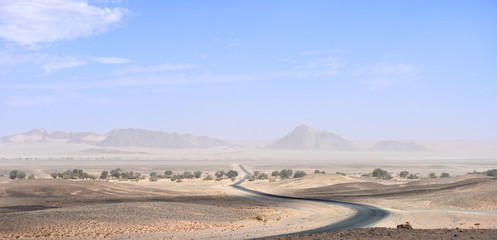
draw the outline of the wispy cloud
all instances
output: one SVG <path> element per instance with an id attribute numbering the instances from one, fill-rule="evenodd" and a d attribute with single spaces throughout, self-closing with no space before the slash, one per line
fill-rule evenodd
<path id="1" fill-rule="evenodd" d="M 42 74 L 46 76 L 51 74 L 55 71 L 57 71 L 66 68 L 72 68 L 81 66 L 86 65 L 86 62 L 84 61 L 73 58 L 66 58 L 58 61 L 51 62 L 43 65 L 42 68 L 45 72 Z"/>
<path id="2" fill-rule="evenodd" d="M 123 75 L 144 74 L 150 74 L 164 72 L 168 72 L 184 70 L 190 69 L 194 67 L 194 65 L 188 64 L 175 64 L 166 63 L 162 64 L 153 65 L 145 66 L 133 66 L 122 69 L 116 72 L 116 75 Z"/>
<path id="3" fill-rule="evenodd" d="M 380 88 L 390 86 L 400 82 L 408 81 L 421 72 L 420 67 L 412 65 L 401 63 L 379 63 L 368 67 L 358 69 L 353 72 L 353 75 L 359 75 L 366 76 L 367 79 L 363 81 L 363 84 L 368 85 L 375 88 Z"/>
<path id="4" fill-rule="evenodd" d="M 127 59 L 114 57 L 97 57 L 99 58 L 94 58 L 92 59 L 96 62 L 108 64 L 121 64 L 130 63 L 131 61 Z"/>
<path id="5" fill-rule="evenodd" d="M 299 52 L 300 55 L 313 55 L 322 54 L 339 53 L 343 51 L 341 50 L 333 49 L 329 49 L 327 50 L 319 50 L 303 51 Z"/>
<path id="6" fill-rule="evenodd" d="M 0 1 L 0 37 L 12 42 L 22 45 L 35 45 L 39 43 L 49 43 L 57 40 L 72 39 L 80 37 L 85 37 L 108 30 L 109 28 L 122 20 L 124 16 L 130 12 L 126 9 L 122 8 L 103 8 L 89 5 L 87 1 L 81 0 L 16 0 L 14 1 Z"/>
<path id="7" fill-rule="evenodd" d="M 340 70 L 344 65 L 338 58 L 331 56 L 315 61 L 312 61 L 305 64 L 293 68 L 289 70 L 282 71 L 278 73 L 272 74 L 276 77 L 290 77 L 299 78 L 322 77 L 329 77 L 338 74 Z"/>

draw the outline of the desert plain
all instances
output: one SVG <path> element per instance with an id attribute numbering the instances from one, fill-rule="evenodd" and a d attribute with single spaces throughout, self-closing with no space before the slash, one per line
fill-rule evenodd
<path id="1" fill-rule="evenodd" d="M 0 149 L 0 239 L 251 239 L 255 238 L 304 239 L 342 238 L 347 239 L 393 239 L 398 238 L 413 239 L 428 238 L 451 239 L 455 237 L 482 239 L 497 239 L 497 178 L 477 173 L 496 168 L 497 154 L 490 152 L 388 152 L 267 149 L 264 143 L 245 144 L 239 142 L 226 146 L 192 149 L 165 149 L 141 147 L 96 147 L 81 143 L 70 144 L 54 141 L 32 144 L 2 143 Z M 326 233 L 310 233 L 315 229 L 345 220 L 357 214 L 353 209 L 339 205 L 304 199 L 327 200 L 365 204 L 385 210 L 389 214 L 380 220 L 357 229 L 340 230 Z M 117 168 L 142 174 L 138 180 L 126 180 L 114 178 L 98 179 L 103 170 L 110 171 Z M 162 174 L 167 170 L 177 173 L 202 171 L 200 178 L 184 178 L 179 181 L 163 177 L 150 182 L 151 172 Z M 68 170 L 79 169 L 97 177 L 97 179 L 53 179 L 51 173 Z M 288 197 L 282 198 L 260 195 L 235 188 L 231 185 L 246 178 L 242 166 L 250 173 L 265 173 L 269 178 L 246 180 L 240 184 L 243 188 L 259 192 Z M 306 172 L 306 176 L 286 179 L 271 175 L 281 169 Z M 208 175 L 213 176 L 220 171 L 237 171 L 237 177 L 207 180 Z M 370 175 L 375 168 L 385 169 L 393 179 L 379 179 Z M 33 179 L 9 179 L 9 173 L 13 170 L 23 171 Z M 396 226 L 408 222 L 414 230 L 397 230 Z M 403 170 L 419 178 L 409 179 L 398 176 Z M 434 173 L 438 178 L 430 178 L 429 173 Z M 449 177 L 440 177 L 442 173 L 448 173 Z"/>

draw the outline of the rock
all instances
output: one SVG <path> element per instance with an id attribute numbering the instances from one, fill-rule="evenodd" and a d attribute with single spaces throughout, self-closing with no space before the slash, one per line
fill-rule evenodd
<path id="1" fill-rule="evenodd" d="M 404 224 L 397 225 L 397 229 L 413 229 L 409 222 L 407 222 Z"/>

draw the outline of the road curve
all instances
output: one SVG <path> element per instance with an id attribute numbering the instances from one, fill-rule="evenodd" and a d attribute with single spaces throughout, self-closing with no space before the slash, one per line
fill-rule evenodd
<path id="1" fill-rule="evenodd" d="M 284 199 L 300 200 L 320 202 L 343 206 L 354 210 L 356 214 L 344 220 L 321 227 L 290 234 L 298 234 L 307 233 L 305 234 L 325 232 L 343 229 L 361 228 L 370 226 L 389 216 L 389 211 L 376 207 L 368 205 L 355 203 L 344 202 L 329 200 L 283 196 L 271 194 L 253 190 L 240 186 L 247 178 L 250 173 L 244 166 L 240 165 L 238 166 L 245 172 L 245 177 L 230 186 L 240 190 L 262 196 Z M 285 235 L 290 235 L 288 234 L 282 234 Z"/>

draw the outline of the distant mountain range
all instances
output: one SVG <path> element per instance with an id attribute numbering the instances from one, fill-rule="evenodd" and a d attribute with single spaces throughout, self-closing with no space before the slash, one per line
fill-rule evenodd
<path id="1" fill-rule="evenodd" d="M 100 135 L 89 132 L 78 133 L 56 132 L 50 132 L 44 129 L 35 129 L 25 133 L 0 138 L 0 142 L 7 143 L 39 143 L 55 141 L 63 141 L 67 143 L 83 143 L 91 145 L 106 147 L 131 147 L 170 148 L 204 148 L 231 145 L 225 141 L 203 136 L 195 136 L 188 134 L 169 133 L 139 129 L 116 129 L 104 135 Z"/>
<path id="2" fill-rule="evenodd" d="M 6 143 L 29 144 L 55 142 L 69 144 L 73 143 L 86 144 L 91 146 L 104 148 L 113 147 L 135 147 L 179 149 L 210 148 L 224 146 L 240 146 L 240 144 L 232 144 L 222 140 L 204 136 L 196 136 L 188 134 L 169 133 L 129 128 L 127 129 L 117 129 L 102 135 L 90 132 L 84 132 L 74 133 L 57 131 L 53 132 L 43 129 L 34 129 L 28 132 L 0 138 L 0 143 Z M 497 141 L 446 141 L 424 140 L 394 141 L 368 141 L 366 145 L 360 141 L 350 141 L 334 133 L 313 129 L 305 125 L 300 125 L 284 137 L 267 145 L 266 149 L 310 150 L 331 151 L 361 151 L 384 152 L 427 152 L 431 151 L 442 152 L 496 152 L 497 146 Z"/>
<path id="3" fill-rule="evenodd" d="M 283 149 L 306 150 L 322 150 L 345 151 L 352 151 L 357 149 L 354 145 L 342 137 L 330 132 L 312 129 L 305 125 L 301 125 L 296 128 L 291 132 L 281 139 L 268 145 L 267 148 L 274 149 Z"/>

